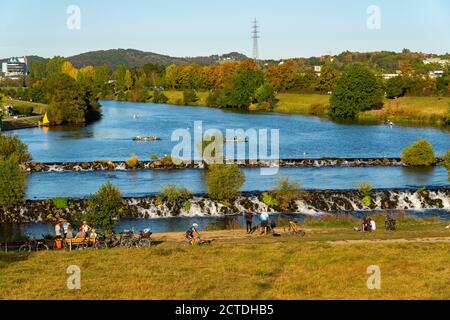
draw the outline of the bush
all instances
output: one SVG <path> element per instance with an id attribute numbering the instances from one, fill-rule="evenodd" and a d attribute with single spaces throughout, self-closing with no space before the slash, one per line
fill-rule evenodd
<path id="1" fill-rule="evenodd" d="M 120 217 L 123 205 L 121 192 L 109 182 L 108 182 L 102 186 L 97 193 L 91 196 L 88 201 L 88 206 L 86 212 L 86 216 L 88 223 L 107 234 L 111 233 L 114 226 Z"/>
<path id="2" fill-rule="evenodd" d="M 258 103 L 260 104 L 265 103 L 269 103 L 269 104 L 272 108 L 277 102 L 275 91 L 272 85 L 271 84 L 266 82 L 257 89 L 255 93 L 255 97 Z"/>
<path id="3" fill-rule="evenodd" d="M 30 160 L 31 157 L 28 151 L 27 146 L 23 143 L 21 141 L 18 137 L 14 136 L 5 135 L 1 134 L 0 137 L 0 157 L 7 158 L 11 156 L 15 156 L 20 163 Z"/>
<path id="4" fill-rule="evenodd" d="M 450 171 L 450 150 L 448 150 L 444 156 L 443 159 L 443 164 L 446 169 Z"/>
<path id="5" fill-rule="evenodd" d="M 189 89 L 183 91 L 183 104 L 186 105 L 190 105 L 195 104 L 198 100 L 199 102 L 199 98 L 194 90 Z"/>
<path id="6" fill-rule="evenodd" d="M 172 207 L 177 206 L 175 207 L 180 207 L 185 205 L 185 202 L 192 198 L 193 193 L 189 190 L 185 188 L 180 188 L 175 185 L 169 185 L 162 188 L 161 193 L 164 197 L 168 205 Z"/>
<path id="7" fill-rule="evenodd" d="M 450 102 L 448 108 L 448 109 L 446 114 L 444 118 L 444 122 L 446 125 L 450 125 Z"/>
<path id="8" fill-rule="evenodd" d="M 393 99 L 404 96 L 406 92 L 406 83 L 402 76 L 398 76 L 387 80 L 386 85 L 386 97 L 389 99 Z"/>
<path id="9" fill-rule="evenodd" d="M 206 174 L 206 181 L 208 193 L 211 198 L 219 201 L 230 200 L 234 200 L 238 195 L 239 190 L 245 182 L 245 175 L 240 170 L 237 164 L 226 165 L 222 164 L 213 164 L 215 165 L 210 165 Z"/>
<path id="10" fill-rule="evenodd" d="M 370 195 L 371 190 L 372 192 L 372 187 L 370 183 L 360 183 L 358 186 L 359 191 L 363 194 L 362 202 L 365 206 L 370 207 L 372 204 L 372 198 Z"/>
<path id="11" fill-rule="evenodd" d="M 0 206 L 7 209 L 12 207 L 24 201 L 26 186 L 26 173 L 22 169 L 16 156 L 11 156 L 7 158 L 0 157 Z"/>
<path id="12" fill-rule="evenodd" d="M 133 155 L 129 158 L 131 159 L 126 160 L 125 162 L 127 166 L 127 167 L 132 168 L 136 168 L 138 166 L 139 162 L 138 158 L 135 154 L 131 154 Z"/>
<path id="13" fill-rule="evenodd" d="M 353 65 L 347 69 L 338 81 L 335 89 L 330 100 L 330 115 L 335 118 L 339 118 L 343 119 L 348 118 L 355 118 L 359 112 L 372 109 L 381 108 L 383 105 L 383 98 L 384 94 L 381 86 L 374 74 L 368 69 L 361 65 Z"/>
<path id="14" fill-rule="evenodd" d="M 424 140 L 419 140 L 410 146 L 405 148 L 402 153 L 402 160 L 406 165 L 411 166 L 428 166 L 433 165 L 436 161 L 434 150 L 432 145 L 428 141 Z"/>
<path id="15" fill-rule="evenodd" d="M 315 104 L 311 104 L 309 110 L 309 114 L 317 116 L 322 116 L 327 114 L 328 110 L 328 106 L 325 105 L 320 103 L 313 103 Z"/>
<path id="16" fill-rule="evenodd" d="M 68 204 L 67 203 L 67 198 L 53 198 L 52 201 L 56 208 L 59 209 L 63 209 L 67 208 Z"/>
<path id="17" fill-rule="evenodd" d="M 14 106 L 14 113 L 19 115 L 30 116 L 33 114 L 33 107 L 31 106 Z"/>
<path id="18" fill-rule="evenodd" d="M 266 192 L 262 194 L 262 202 L 269 207 L 275 207 L 279 205 L 278 201 L 269 193 Z"/>
<path id="19" fill-rule="evenodd" d="M 167 155 L 162 158 L 161 159 L 161 164 L 166 167 L 169 167 L 174 165 L 173 161 L 171 157 Z"/>
<path id="20" fill-rule="evenodd" d="M 168 98 L 163 92 L 156 90 L 153 92 L 153 96 L 152 101 L 154 103 L 163 104 L 167 103 L 169 99 Z"/>
<path id="21" fill-rule="evenodd" d="M 298 183 L 289 181 L 289 178 L 285 177 L 286 178 L 280 178 L 277 185 L 276 189 L 272 193 L 277 202 L 279 207 L 284 211 L 289 211 L 293 201 L 298 199 L 302 196 L 302 192 Z"/>

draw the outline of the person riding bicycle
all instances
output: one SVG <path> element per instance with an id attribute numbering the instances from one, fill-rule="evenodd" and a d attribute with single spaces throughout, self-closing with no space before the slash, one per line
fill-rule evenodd
<path id="1" fill-rule="evenodd" d="M 200 240 L 200 234 L 198 231 L 198 225 L 199 224 L 195 223 L 186 231 L 186 238 L 193 246 L 196 242 L 196 241 Z"/>

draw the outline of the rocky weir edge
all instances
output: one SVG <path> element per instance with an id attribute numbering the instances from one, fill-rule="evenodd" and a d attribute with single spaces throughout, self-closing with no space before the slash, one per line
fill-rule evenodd
<path id="1" fill-rule="evenodd" d="M 364 194 L 357 190 L 317 190 L 303 191 L 300 198 L 291 202 L 289 212 L 293 214 L 318 215 L 325 214 L 347 213 L 357 211 L 402 210 L 422 210 L 437 209 L 447 211 L 450 215 L 450 187 L 431 189 L 377 189 L 370 192 L 372 202 L 369 207 L 363 203 Z M 241 214 L 248 212 L 260 213 L 267 210 L 273 213 L 280 213 L 279 208 L 267 206 L 263 201 L 263 192 L 253 192 L 251 193 L 244 193 L 233 202 L 229 203 L 223 203 L 210 199 L 205 195 L 196 195 L 186 202 L 175 205 L 169 206 L 162 196 L 157 194 L 139 198 L 124 198 L 121 218 L 138 218 L 142 219 L 180 217 L 211 216 L 223 216 Z M 0 223 L 51 222 L 61 218 L 67 219 L 80 218 L 81 214 L 87 208 L 87 199 L 67 199 L 67 206 L 61 209 L 56 206 L 57 201 L 48 199 L 44 200 L 28 200 L 22 204 L 8 210 L 0 209 Z"/>
<path id="2" fill-rule="evenodd" d="M 95 160 L 97 161 L 73 162 L 56 162 L 50 163 L 29 161 L 23 164 L 25 170 L 30 173 L 39 172 L 78 172 L 85 171 L 144 170 L 163 170 L 186 169 L 204 169 L 207 165 L 202 161 L 186 161 L 176 165 L 173 161 L 156 160 L 150 161 L 133 161 L 132 163 L 125 161 Z M 380 166 L 391 167 L 406 166 L 400 158 L 326 158 L 306 159 L 283 159 L 278 161 L 270 160 L 260 160 L 252 161 L 248 160 L 242 161 L 229 161 L 226 163 L 237 163 L 240 167 L 247 168 L 282 167 L 372 167 Z M 443 160 L 438 159 L 437 165 Z"/>

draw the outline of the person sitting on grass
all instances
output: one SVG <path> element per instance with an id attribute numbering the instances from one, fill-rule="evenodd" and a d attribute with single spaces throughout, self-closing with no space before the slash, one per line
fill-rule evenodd
<path id="1" fill-rule="evenodd" d="M 370 221 L 371 231 L 376 231 L 376 223 L 373 219 L 369 218 Z"/>
<path id="2" fill-rule="evenodd" d="M 200 241 L 200 234 L 198 231 L 198 225 L 199 224 L 195 223 L 186 231 L 186 238 L 190 244 L 191 243 L 193 246 L 199 239 Z"/>
<path id="3" fill-rule="evenodd" d="M 299 233 L 300 228 L 297 222 L 293 221 L 294 220 L 289 220 L 288 223 L 288 232 L 291 233 L 295 234 Z"/>
<path id="4" fill-rule="evenodd" d="M 371 219 L 367 217 L 363 221 L 363 232 L 370 232 L 371 230 L 372 225 L 371 224 Z"/>
<path id="5" fill-rule="evenodd" d="M 269 221 L 269 215 L 265 210 L 262 214 L 261 212 L 260 218 L 261 226 L 261 230 L 260 234 L 263 235 L 267 235 L 268 231 Z"/>

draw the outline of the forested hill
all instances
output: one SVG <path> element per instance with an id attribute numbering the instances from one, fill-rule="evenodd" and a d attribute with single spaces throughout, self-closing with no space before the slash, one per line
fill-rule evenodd
<path id="1" fill-rule="evenodd" d="M 147 64 L 164 65 L 177 64 L 177 65 L 197 63 L 203 65 L 209 65 L 217 63 L 221 60 L 230 59 L 241 61 L 247 59 L 245 55 L 238 53 L 231 53 L 219 56 L 220 55 L 214 55 L 202 57 L 187 57 L 183 58 L 179 57 L 173 57 L 149 52 L 145 52 L 133 49 L 113 49 L 109 50 L 93 51 L 66 58 L 77 68 L 91 65 L 95 67 L 106 64 L 111 68 L 114 69 L 119 65 L 123 65 L 129 68 L 143 66 Z"/>

